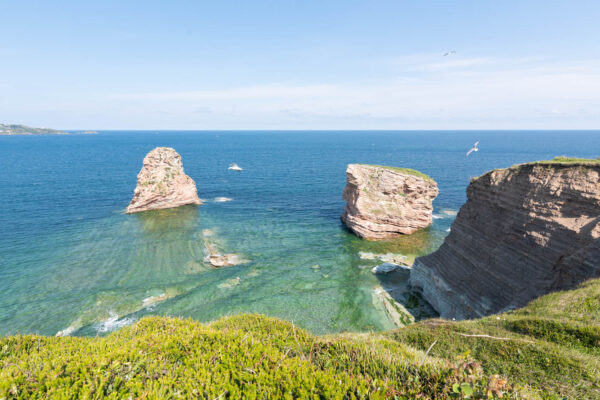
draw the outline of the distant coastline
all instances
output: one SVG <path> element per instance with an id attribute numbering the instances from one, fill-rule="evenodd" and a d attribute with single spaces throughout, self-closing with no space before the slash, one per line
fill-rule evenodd
<path id="1" fill-rule="evenodd" d="M 46 128 L 40 128 L 30 127 L 25 125 L 15 124 L 0 124 L 0 135 L 58 135 L 81 134 L 97 134 L 97 131 L 66 132 L 64 131 Z"/>

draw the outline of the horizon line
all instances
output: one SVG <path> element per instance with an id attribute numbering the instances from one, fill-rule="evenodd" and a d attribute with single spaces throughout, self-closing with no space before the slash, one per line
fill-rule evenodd
<path id="1" fill-rule="evenodd" d="M 149 131 L 160 132 L 510 132 L 514 131 L 535 132 L 559 132 L 568 131 L 591 132 L 600 132 L 600 128 L 584 129 L 570 129 L 566 128 L 560 129 L 546 129 L 542 128 L 530 129 L 523 129 L 519 128 L 511 129 L 491 129 L 487 128 L 483 129 L 287 129 L 196 129 L 123 129 L 119 128 L 115 129 L 96 129 L 92 128 L 80 129 L 70 129 L 55 129 L 67 132 L 94 131 L 99 132 L 117 132 L 121 131 L 138 132 L 145 132 Z"/>

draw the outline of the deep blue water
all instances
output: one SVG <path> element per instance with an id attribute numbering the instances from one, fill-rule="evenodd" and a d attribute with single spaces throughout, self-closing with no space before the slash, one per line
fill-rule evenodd
<path id="1" fill-rule="evenodd" d="M 21 333 L 54 334 L 70 326 L 76 334 L 94 334 L 110 330 L 148 314 L 184 316 L 206 321 L 231 313 L 258 312 L 291 320 L 317 333 L 392 328 L 371 294 L 379 286 L 393 283 L 373 276 L 358 255 L 360 251 L 426 254 L 439 246 L 454 217 L 442 211 L 457 211 L 464 201 L 468 180 L 488 170 L 561 155 L 596 158 L 600 155 L 600 132 L 567 131 L 363 132 L 156 132 L 110 131 L 93 135 L 0 137 L 0 334 Z M 435 178 L 441 191 L 434 203 L 436 218 L 431 228 L 392 242 L 376 243 L 361 241 L 345 230 L 338 219 L 345 207 L 341 195 L 345 182 L 345 170 L 347 163 L 368 163 L 415 168 Z M 186 173 L 196 181 L 200 198 L 208 200 L 203 206 L 132 215 L 122 213 L 131 198 L 144 155 L 156 146 L 171 146 L 181 154 Z M 241 253 L 253 261 L 246 265 L 216 270 L 202 264 L 204 229 L 211 229 L 225 251 Z M 465 158 L 465 153 L 477 139 L 481 150 Z M 245 169 L 239 174 L 226 169 L 233 161 Z M 392 281 L 401 288 L 407 277 L 398 275 Z M 221 196 L 234 199 L 220 204 L 209 200 Z M 399 300 L 414 301 L 407 292 Z"/>

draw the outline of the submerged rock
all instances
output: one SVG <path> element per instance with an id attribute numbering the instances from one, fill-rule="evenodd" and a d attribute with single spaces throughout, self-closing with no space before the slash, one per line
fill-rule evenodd
<path id="1" fill-rule="evenodd" d="M 379 255 L 378 257 L 382 262 L 389 263 L 398 264 L 406 266 L 410 266 L 409 262 L 409 258 L 406 256 L 401 254 L 389 253 L 385 253 L 387 254 Z"/>
<path id="2" fill-rule="evenodd" d="M 196 186 L 193 180 L 184 173 L 180 155 L 174 149 L 165 147 L 158 147 L 149 152 L 144 159 L 142 168 L 137 177 L 137 183 L 132 200 L 127 208 L 126 213 L 136 213 L 151 210 L 171 208 L 189 204 L 202 204 L 197 194 Z"/>
<path id="3" fill-rule="evenodd" d="M 350 164 L 347 168 L 347 184 L 342 195 L 347 204 L 344 213 L 341 218 L 348 228 L 360 237 L 371 240 L 385 239 L 403 234 L 410 234 L 431 224 L 433 208 L 432 202 L 438 193 L 437 184 L 430 178 L 414 170 L 399 168 L 357 164 Z"/>
<path id="4" fill-rule="evenodd" d="M 491 171 L 472 181 L 467 190 L 467 201 L 460 210 L 449 234 L 440 248 L 430 255 L 416 259 L 409 281 L 443 317 L 461 319 L 483 316 L 523 306 L 536 297 L 553 291 L 574 288 L 580 281 L 600 276 L 600 163 L 581 163 L 548 162 L 519 165 L 511 168 Z"/>
<path id="5" fill-rule="evenodd" d="M 233 253 L 226 254 L 222 254 L 219 250 L 220 245 L 219 245 L 214 237 L 214 231 L 209 229 L 204 229 L 202 232 L 204 239 L 206 257 L 205 255 L 204 261 L 213 267 L 216 268 L 228 267 L 248 263 L 251 261 L 246 259 L 242 255 Z"/>
<path id="6" fill-rule="evenodd" d="M 381 264 L 372 268 L 371 271 L 374 274 L 387 274 L 389 273 L 400 269 L 409 271 L 412 269 L 408 266 L 398 264 L 386 262 L 386 263 Z"/>
<path id="7" fill-rule="evenodd" d="M 360 251 L 359 254 L 360 259 L 367 260 L 373 260 L 379 257 L 378 256 L 378 255 L 371 252 L 364 252 Z"/>
<path id="8" fill-rule="evenodd" d="M 400 328 L 416 322 L 414 316 L 401 304 L 394 299 L 386 290 L 381 287 L 377 287 L 372 291 L 374 305 L 380 304 L 382 306 L 385 313 L 389 319 L 395 326 Z"/>
<path id="9" fill-rule="evenodd" d="M 229 254 L 220 254 L 211 254 L 205 257 L 205 261 L 215 268 L 227 267 L 232 266 L 248 263 L 250 261 L 245 259 L 241 255 L 233 253 Z"/>
<path id="10" fill-rule="evenodd" d="M 241 282 L 241 280 L 239 276 L 238 276 L 235 278 L 229 279 L 225 281 L 218 285 L 217 286 L 218 288 L 223 289 L 229 289 L 234 287 L 240 284 Z"/>

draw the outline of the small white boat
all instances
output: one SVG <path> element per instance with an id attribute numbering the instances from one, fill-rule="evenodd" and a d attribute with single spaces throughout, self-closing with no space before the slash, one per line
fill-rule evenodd
<path id="1" fill-rule="evenodd" d="M 242 171 L 243 169 L 236 164 L 234 163 L 229 165 L 228 170 L 238 171 Z"/>

